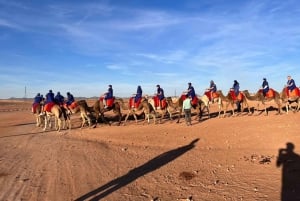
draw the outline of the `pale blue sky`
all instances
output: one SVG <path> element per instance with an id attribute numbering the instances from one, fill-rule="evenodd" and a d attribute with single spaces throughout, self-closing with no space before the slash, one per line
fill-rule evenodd
<path id="1" fill-rule="evenodd" d="M 137 85 L 141 85 L 145 94 L 153 95 L 156 89 L 156 84 L 160 84 L 165 91 L 166 96 L 178 95 L 187 88 L 187 83 L 192 82 L 197 94 L 202 95 L 210 80 L 214 80 L 221 91 L 227 92 L 235 79 L 239 81 L 241 90 L 247 89 L 251 92 L 257 91 L 261 85 L 263 77 L 267 78 L 271 87 L 280 92 L 287 81 L 286 76 L 290 75 L 295 79 L 297 86 L 300 80 L 300 3 L 296 0 L 236 0 L 232 1 L 226 0 L 108 0 L 89 1 L 37 0 L 25 1 L 0 0 L 0 98 L 23 97 L 27 88 L 27 97 L 32 97 L 39 93 L 46 94 L 50 88 L 55 92 L 60 91 L 64 96 L 68 90 L 76 96 L 98 96 L 107 90 L 107 84 L 113 84 L 114 96 L 127 97 L 136 91 Z"/>

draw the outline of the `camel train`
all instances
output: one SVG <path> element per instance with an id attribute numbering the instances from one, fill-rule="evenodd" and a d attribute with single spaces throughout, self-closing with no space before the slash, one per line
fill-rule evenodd
<path id="1" fill-rule="evenodd" d="M 80 114 L 81 122 L 80 129 L 86 125 L 91 128 L 95 128 L 101 122 L 111 125 L 111 117 L 116 117 L 117 125 L 121 125 L 124 118 L 123 125 L 126 125 L 130 116 L 133 116 L 136 124 L 138 123 L 138 117 L 143 116 L 143 124 L 153 122 L 154 124 L 163 122 L 166 117 L 170 120 L 176 119 L 179 124 L 182 117 L 182 107 L 185 96 L 183 95 L 177 98 L 167 97 L 159 103 L 155 102 L 155 97 L 150 97 L 146 96 L 142 97 L 138 104 L 134 104 L 130 98 L 127 105 L 122 98 L 115 98 L 105 108 L 102 100 L 96 100 L 91 107 L 86 100 L 75 101 L 72 107 L 60 106 L 56 104 L 52 105 L 51 109 L 46 110 L 46 112 L 42 113 L 44 107 L 42 102 L 32 108 L 36 119 L 36 126 L 40 127 L 44 125 L 43 130 L 51 129 L 53 121 L 57 131 L 68 128 L 71 129 L 71 120 L 75 114 Z M 197 120 L 200 121 L 205 113 L 207 113 L 208 120 L 211 116 L 209 109 L 211 104 L 217 103 L 218 107 L 217 118 L 223 118 L 229 116 L 237 116 L 245 112 L 249 115 L 258 115 L 262 113 L 267 116 L 270 108 L 277 108 L 277 114 L 282 114 L 282 107 L 284 107 L 287 115 L 291 109 L 298 113 L 300 106 L 300 91 L 298 87 L 293 93 L 288 94 L 286 87 L 280 93 L 271 88 L 265 97 L 260 89 L 254 94 L 250 94 L 248 90 L 240 91 L 237 96 L 231 89 L 225 96 L 221 90 L 217 91 L 212 95 L 205 92 L 202 96 L 196 96 L 196 100 L 192 100 L 192 106 L 196 115 Z M 109 115 L 105 114 L 110 111 L 114 112 Z"/>

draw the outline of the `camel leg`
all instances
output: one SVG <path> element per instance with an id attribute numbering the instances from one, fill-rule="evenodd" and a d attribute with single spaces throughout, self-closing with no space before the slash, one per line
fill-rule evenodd
<path id="1" fill-rule="evenodd" d="M 128 118 L 131 112 L 132 111 L 129 111 L 126 116 L 123 124 L 125 126 Z"/>
<path id="2" fill-rule="evenodd" d="M 209 106 L 207 106 L 208 116 L 209 120 L 210 118 L 210 113 Z"/>
<path id="3" fill-rule="evenodd" d="M 221 110 L 219 108 L 218 114 L 218 118 L 222 117 L 220 116 L 221 114 Z"/>
<path id="4" fill-rule="evenodd" d="M 122 116 L 120 112 L 118 115 L 119 117 L 118 126 L 120 126 L 122 121 Z"/>
<path id="5" fill-rule="evenodd" d="M 92 126 L 92 121 L 91 117 L 87 115 L 88 122 L 89 128 Z M 91 115 L 91 114 L 90 113 L 90 115 Z"/>
<path id="6" fill-rule="evenodd" d="M 200 105 L 199 110 L 199 114 L 197 115 L 199 119 L 197 120 L 200 122 L 202 118 L 203 114 L 206 108 L 206 112 L 208 113 L 208 118 L 210 118 L 210 114 L 209 107 L 205 105 L 204 105 L 202 109 Z"/>
<path id="7" fill-rule="evenodd" d="M 105 117 L 104 116 L 104 112 L 100 114 L 102 116 L 100 116 L 102 120 L 105 124 L 109 124 L 110 127 L 111 125 L 111 123 L 106 121 Z"/>
<path id="8" fill-rule="evenodd" d="M 133 115 L 135 120 L 136 124 L 138 123 L 137 118 L 137 117 L 134 111 L 130 110 L 127 114 L 124 121 L 123 125 L 126 125 L 126 123 L 130 115 Z"/>
<path id="9" fill-rule="evenodd" d="M 159 123 L 161 124 L 164 117 L 166 113 L 164 112 L 166 111 L 162 111 L 161 114 L 161 118 L 160 116 Z M 154 115 L 153 114 L 153 116 L 154 116 Z"/>
<path id="10" fill-rule="evenodd" d="M 143 124 L 144 126 L 144 124 L 147 120 L 148 118 L 148 125 L 149 123 L 149 116 L 150 114 L 149 113 L 145 113 L 145 116 Z"/>
<path id="11" fill-rule="evenodd" d="M 148 113 L 147 116 L 147 121 L 149 125 L 150 123 L 150 113 Z"/>
<path id="12" fill-rule="evenodd" d="M 61 128 L 66 129 L 67 123 L 65 119 L 63 121 L 62 119 L 62 124 Z"/>
<path id="13" fill-rule="evenodd" d="M 172 115 L 172 114 L 169 108 L 167 108 L 167 111 L 169 115 L 171 122 L 173 120 Z"/>
<path id="14" fill-rule="evenodd" d="M 289 112 L 289 106 L 288 101 L 285 106 L 286 110 L 286 114 L 290 113 Z"/>
<path id="15" fill-rule="evenodd" d="M 210 110 L 209 110 L 209 105 L 205 105 L 202 111 L 204 111 L 204 108 L 205 108 L 208 115 L 208 119 L 210 119 Z M 202 119 L 199 117 L 199 122 Z M 201 112 L 201 113 L 203 113 Z M 201 115 L 202 115 L 202 114 Z"/>
<path id="16" fill-rule="evenodd" d="M 69 130 L 71 130 L 71 119 L 70 114 L 67 114 L 66 112 L 66 120 L 65 120 Z"/>
<path id="17" fill-rule="evenodd" d="M 265 109 L 265 116 L 268 116 L 268 111 L 266 106 Z"/>
<path id="18" fill-rule="evenodd" d="M 223 111 L 223 118 L 227 117 L 226 116 L 226 113 L 228 108 L 228 104 L 230 103 L 226 104 L 225 109 Z"/>
<path id="19" fill-rule="evenodd" d="M 86 121 L 85 116 L 84 118 L 84 114 L 81 113 L 82 124 L 81 125 L 81 130 L 83 128 Z"/>
<path id="20" fill-rule="evenodd" d="M 220 116 L 221 114 L 222 108 L 223 106 L 221 98 L 218 98 L 218 118 L 222 117 Z"/>
<path id="21" fill-rule="evenodd" d="M 156 114 L 152 114 L 153 120 L 154 120 L 154 124 L 156 124 Z"/>
<path id="22" fill-rule="evenodd" d="M 62 120 L 59 118 L 57 118 L 57 131 L 60 132 L 62 124 Z"/>
<path id="23" fill-rule="evenodd" d="M 57 119 L 54 115 L 54 123 L 55 127 L 54 125 L 55 130 L 58 130 L 58 117 Z"/>
<path id="24" fill-rule="evenodd" d="M 44 127 L 43 129 L 45 132 L 48 125 L 48 120 L 47 115 L 45 115 L 44 120 Z"/>
<path id="25" fill-rule="evenodd" d="M 299 110 L 299 107 L 300 99 L 298 99 L 297 103 L 296 112 L 300 111 Z"/>
<path id="26" fill-rule="evenodd" d="M 137 117 L 135 113 L 133 113 L 133 114 L 136 124 L 138 124 L 138 122 Z"/>
<path id="27" fill-rule="evenodd" d="M 181 114 L 181 110 L 178 115 L 178 118 L 176 123 L 180 123 Z"/>
<path id="28" fill-rule="evenodd" d="M 39 127 L 40 125 L 40 116 L 38 115 L 36 115 L 36 126 Z"/>
<path id="29" fill-rule="evenodd" d="M 95 124 L 93 128 L 96 128 L 98 123 L 98 121 L 100 117 L 100 115 L 101 115 L 99 111 L 95 111 L 95 117 L 96 119 Z"/>
<path id="30" fill-rule="evenodd" d="M 67 122 L 69 130 L 71 130 L 72 126 L 71 128 L 71 119 L 69 118 L 68 117 Z"/>

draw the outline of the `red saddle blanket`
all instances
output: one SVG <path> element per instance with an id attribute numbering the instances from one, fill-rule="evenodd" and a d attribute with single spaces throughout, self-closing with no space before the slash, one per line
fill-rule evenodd
<path id="1" fill-rule="evenodd" d="M 131 97 L 129 100 L 129 108 L 133 108 L 131 107 L 136 108 L 138 108 L 141 102 L 141 98 L 140 97 L 136 103 L 135 101 L 135 97 Z"/>
<path id="2" fill-rule="evenodd" d="M 115 100 L 114 96 L 113 98 L 109 99 L 106 99 L 106 106 L 111 107 L 112 107 Z M 98 100 L 103 101 L 104 97 L 100 97 L 100 99 Z"/>
<path id="3" fill-rule="evenodd" d="M 45 104 L 44 109 L 44 111 L 51 112 L 52 107 L 56 104 L 54 102 L 50 102 L 50 103 Z"/>
<path id="4" fill-rule="evenodd" d="M 265 97 L 270 98 L 274 98 L 275 96 L 275 92 L 271 87 L 268 92 L 267 92 Z M 260 88 L 259 93 L 263 93 L 263 90 L 261 89 Z"/>
<path id="5" fill-rule="evenodd" d="M 198 99 L 196 95 L 192 100 L 191 102 L 192 106 L 194 106 L 198 104 Z M 182 94 L 180 98 L 182 99 L 183 102 L 186 98 L 186 95 L 184 94 Z"/>
<path id="6" fill-rule="evenodd" d="M 75 102 L 76 101 L 72 102 L 70 106 L 69 107 L 69 108 L 74 109 L 77 107 L 77 103 Z"/>
<path id="7" fill-rule="evenodd" d="M 32 108 L 32 112 L 35 114 L 37 111 L 37 109 L 40 104 L 38 103 L 33 103 Z"/>
<path id="8" fill-rule="evenodd" d="M 217 93 L 215 92 L 211 93 L 210 91 L 205 91 L 205 93 L 204 94 L 208 97 L 211 102 L 212 98 L 218 98 L 219 97 Z"/>
<path id="9" fill-rule="evenodd" d="M 160 101 L 158 97 L 159 96 L 154 96 L 153 98 L 154 102 L 154 106 L 157 107 L 161 107 L 161 109 L 162 109 L 166 108 L 167 104 L 166 99 L 164 99 Z"/>
<path id="10" fill-rule="evenodd" d="M 230 94 L 233 100 L 236 101 L 242 101 L 243 99 L 243 95 L 240 91 L 236 97 L 234 90 L 230 90 Z"/>
<path id="11" fill-rule="evenodd" d="M 300 96 L 300 89 L 297 87 L 293 90 L 290 92 L 286 86 L 285 91 L 288 97 L 296 97 Z"/>

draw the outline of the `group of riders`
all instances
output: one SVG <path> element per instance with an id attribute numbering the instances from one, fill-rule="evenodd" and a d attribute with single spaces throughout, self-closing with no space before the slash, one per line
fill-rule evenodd
<path id="1" fill-rule="evenodd" d="M 67 98 L 63 97 L 58 91 L 56 95 L 50 89 L 45 98 L 39 92 L 34 99 L 33 106 L 33 111 L 34 113 L 36 105 L 41 104 L 41 102 L 43 106 L 42 113 L 46 111 L 50 112 L 51 108 L 54 104 L 57 104 L 64 107 L 68 109 L 70 106 L 73 110 L 75 106 L 76 108 L 74 96 L 69 92 L 67 92 Z M 158 84 L 156 86 L 156 94 L 153 98 L 155 107 L 162 109 L 166 107 L 166 101 L 163 88 Z M 111 107 L 114 101 L 114 98 L 112 85 L 108 85 L 107 91 L 101 95 L 99 99 L 103 104 L 104 108 Z M 190 81 L 188 87 L 181 97 L 183 101 L 186 99 L 190 99 L 191 106 L 197 103 L 198 99 L 196 95 L 195 90 Z M 129 108 L 137 108 L 141 102 L 143 93 L 142 89 L 139 84 L 136 91 L 129 100 Z M 214 98 L 218 97 L 217 93 L 217 85 L 212 79 L 209 86 L 206 90 L 205 95 L 207 95 L 209 99 L 213 104 Z M 288 97 L 297 88 L 294 79 L 289 75 L 288 77 L 287 75 L 286 93 Z M 240 92 L 240 88 L 238 80 L 234 80 L 233 85 L 231 89 L 233 99 L 239 100 Z M 269 97 L 268 95 L 271 90 L 270 89 L 269 84 L 266 78 L 263 78 L 261 89 L 261 93 L 262 93 L 264 97 Z M 237 101 L 237 110 L 240 111 L 241 107 L 239 101 Z"/>
<path id="2" fill-rule="evenodd" d="M 43 106 L 42 110 L 41 115 L 45 113 L 46 111 L 50 112 L 53 105 L 57 104 L 57 105 L 68 108 L 70 107 L 74 107 L 75 101 L 74 96 L 69 92 L 67 92 L 67 96 L 66 100 L 65 97 L 59 92 L 55 95 L 51 89 L 48 92 L 45 97 L 42 94 L 38 93 L 37 94 L 34 98 L 34 100 L 32 106 L 32 110 L 34 114 L 36 112 L 36 108 L 41 104 Z"/>

